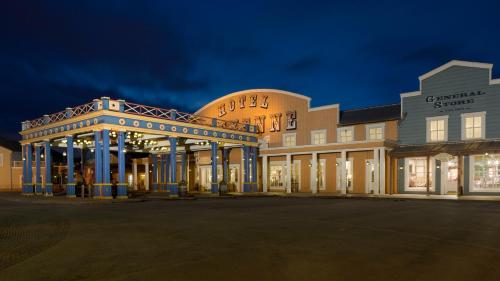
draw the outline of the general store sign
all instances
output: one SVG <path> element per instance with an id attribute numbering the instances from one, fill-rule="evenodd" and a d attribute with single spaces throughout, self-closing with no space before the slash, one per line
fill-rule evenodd
<path id="1" fill-rule="evenodd" d="M 453 108 L 456 110 L 466 109 L 465 107 L 457 108 L 459 106 L 464 106 L 475 103 L 475 98 L 487 94 L 483 91 L 473 91 L 471 92 L 465 92 L 446 95 L 434 96 L 430 96 L 426 97 L 426 102 L 432 104 L 435 109 L 442 109 Z"/>

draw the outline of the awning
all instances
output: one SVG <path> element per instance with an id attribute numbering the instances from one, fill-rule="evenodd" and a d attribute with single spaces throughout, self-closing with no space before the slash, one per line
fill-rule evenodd
<path id="1" fill-rule="evenodd" d="M 493 153 L 500 152 L 500 140 L 498 141 L 477 141 L 471 142 L 449 143 L 432 144 L 418 145 L 405 145 L 399 146 L 393 149 L 390 153 L 391 156 L 396 157 L 421 156 L 433 156 L 442 153 L 446 153 L 452 155 L 465 155 L 487 153 Z"/>

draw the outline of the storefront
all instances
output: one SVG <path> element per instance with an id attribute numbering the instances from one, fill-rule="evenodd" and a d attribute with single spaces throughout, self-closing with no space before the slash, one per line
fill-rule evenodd
<path id="1" fill-rule="evenodd" d="M 420 91 L 401 94 L 401 120 L 399 128 L 399 138 L 398 147 L 389 153 L 397 162 L 397 184 L 395 188 L 398 193 L 410 193 L 476 195 L 500 195 L 500 110 L 500 79 L 491 80 L 492 64 L 457 61 L 452 61 L 419 77 L 420 83 Z"/>

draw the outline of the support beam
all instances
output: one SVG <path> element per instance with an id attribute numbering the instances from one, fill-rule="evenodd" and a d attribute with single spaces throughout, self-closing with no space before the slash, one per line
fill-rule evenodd
<path id="1" fill-rule="evenodd" d="M 95 179 L 94 186 L 94 198 L 100 198 L 103 196 L 102 179 L 102 148 L 101 141 L 102 133 L 99 131 L 94 131 L 94 141 L 95 145 L 94 150 L 94 162 L 95 167 L 94 168 L 95 170 L 94 175 Z"/>
<path id="2" fill-rule="evenodd" d="M 126 199 L 128 198 L 127 189 L 127 185 L 125 171 L 125 156 L 126 152 L 125 147 L 125 134 L 123 131 L 119 131 L 118 134 L 118 174 L 117 195 L 117 199 Z M 137 172 L 136 175 L 134 176 L 137 176 Z"/>
<path id="3" fill-rule="evenodd" d="M 250 187 L 249 183 L 250 179 L 249 178 L 250 174 L 249 167 L 250 167 L 249 162 L 250 155 L 249 154 L 249 147 L 245 145 L 244 145 L 242 149 L 243 149 L 243 192 L 248 192 L 250 191 Z"/>
<path id="4" fill-rule="evenodd" d="M 256 192 L 258 191 L 257 176 L 257 162 L 258 148 L 256 147 L 250 147 L 251 155 L 250 161 L 251 167 L 251 190 L 252 192 Z"/>
<path id="5" fill-rule="evenodd" d="M 46 140 L 44 143 L 45 164 L 45 196 L 53 196 L 52 182 L 51 165 L 51 151 L 50 140 Z"/>
<path id="6" fill-rule="evenodd" d="M 169 196 L 172 197 L 179 197 L 177 178 L 176 179 L 177 173 L 177 138 L 175 137 L 171 137 L 169 138 L 170 144 L 170 175 L 169 192 L 170 192 Z"/>
<path id="7" fill-rule="evenodd" d="M 263 192 L 268 192 L 268 157 L 267 155 L 263 155 L 262 158 L 262 180 Z"/>
<path id="8" fill-rule="evenodd" d="M 346 154 L 347 154 L 345 150 L 344 150 L 342 151 L 341 152 L 341 159 L 340 163 L 341 167 L 340 169 L 341 173 L 340 177 L 341 187 L 341 194 L 346 194 L 347 192 L 347 182 L 346 163 Z"/>
<path id="9" fill-rule="evenodd" d="M 150 163 L 146 160 L 144 164 L 145 170 L 144 187 L 147 192 L 150 188 L 149 184 L 150 180 L 149 164 Z"/>
<path id="10" fill-rule="evenodd" d="M 41 170 L 41 145 L 37 144 L 35 144 L 35 161 L 36 165 L 35 172 L 35 194 L 38 195 L 42 195 L 42 189 Z"/>
<path id="11" fill-rule="evenodd" d="M 188 152 L 184 151 L 181 154 L 181 182 L 182 180 L 185 184 L 186 183 L 187 161 L 187 153 Z"/>
<path id="12" fill-rule="evenodd" d="M 378 150 L 377 148 L 373 150 L 374 168 L 374 182 L 373 193 L 375 194 L 379 194 L 380 186 L 380 176 L 379 178 L 380 172 L 380 164 L 379 166 L 380 157 L 379 148 Z"/>
<path id="13" fill-rule="evenodd" d="M 109 130 L 103 128 L 102 133 L 102 138 L 103 146 L 102 144 L 103 158 L 103 192 L 102 199 L 112 199 L 112 188 L 110 176 L 110 141 Z"/>
<path id="14" fill-rule="evenodd" d="M 25 174 L 24 191 L 23 195 L 33 195 L 33 187 L 32 166 L 32 145 L 28 143 L 25 147 Z"/>
<path id="15" fill-rule="evenodd" d="M 214 193 L 218 193 L 218 188 L 217 169 L 217 154 L 218 146 L 217 142 L 213 141 L 212 143 L 211 141 L 211 168 L 212 172 L 211 185 L 211 192 Z"/>
<path id="16" fill-rule="evenodd" d="M 66 136 L 67 146 L 66 156 L 67 158 L 67 178 L 66 191 L 67 197 L 71 198 L 75 198 L 76 196 L 75 188 L 74 169 L 74 157 L 73 140 L 73 136 L 69 135 L 71 136 Z"/>
<path id="17" fill-rule="evenodd" d="M 379 193 L 380 194 L 384 195 L 386 192 L 386 157 L 385 148 L 383 148 L 379 149 L 380 160 L 379 163 L 379 169 L 380 173 L 379 180 L 380 184 Z"/>
<path id="18" fill-rule="evenodd" d="M 153 154 L 151 155 L 152 159 L 152 174 L 153 188 L 153 192 L 158 192 L 158 158 L 157 154 Z"/>
<path id="19" fill-rule="evenodd" d="M 311 184 L 311 192 L 314 194 L 318 192 L 318 171 L 317 167 L 318 161 L 318 154 L 315 152 L 313 152 L 311 156 Z"/>
<path id="20" fill-rule="evenodd" d="M 286 154 L 286 193 L 291 193 L 292 191 L 292 183 L 291 185 L 292 178 L 291 174 L 292 170 L 292 159 L 291 154 Z"/>

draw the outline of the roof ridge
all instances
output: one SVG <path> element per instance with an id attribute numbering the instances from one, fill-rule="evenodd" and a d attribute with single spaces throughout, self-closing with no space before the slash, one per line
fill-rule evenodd
<path id="1" fill-rule="evenodd" d="M 340 112 L 354 111 L 365 110 L 370 109 L 383 107 L 396 106 L 396 105 L 401 106 L 401 103 L 394 103 L 392 104 L 380 105 L 370 106 L 361 108 L 351 109 L 343 110 Z"/>

